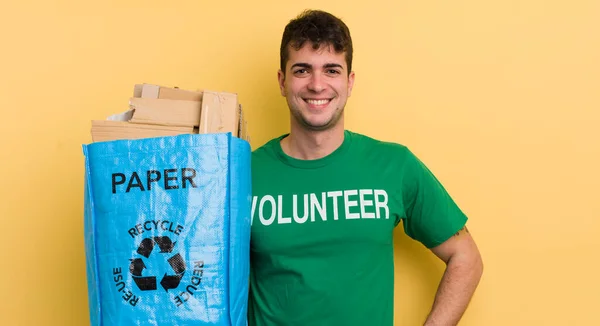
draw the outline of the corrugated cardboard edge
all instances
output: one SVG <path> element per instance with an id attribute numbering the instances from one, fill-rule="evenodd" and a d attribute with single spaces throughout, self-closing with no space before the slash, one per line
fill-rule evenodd
<path id="1" fill-rule="evenodd" d="M 202 101 L 203 94 L 203 90 L 197 90 L 181 89 L 178 87 L 170 87 L 162 85 L 154 84 L 142 83 L 144 84 L 135 84 L 133 97 L 140 98 L 163 99 L 181 100 L 196 101 Z"/>
<path id="2" fill-rule="evenodd" d="M 177 100 L 167 99 L 139 98 L 130 98 L 129 102 L 130 110 L 133 110 L 132 117 L 128 120 L 133 123 L 144 123 L 162 125 L 184 126 L 195 127 L 199 118 L 201 117 L 202 105 L 196 101 Z M 173 113 L 178 112 L 176 116 L 181 119 L 165 120 L 148 119 L 145 115 L 149 115 L 151 118 L 155 112 L 161 111 L 161 114 L 164 114 L 170 110 Z M 141 113 L 143 117 L 139 117 Z"/>
<path id="3" fill-rule="evenodd" d="M 143 84 L 142 87 L 141 98 L 148 98 L 155 99 L 159 98 L 160 86 L 161 85 Z"/>
<path id="4" fill-rule="evenodd" d="M 237 93 L 218 92 L 205 90 L 203 95 L 202 108 L 200 116 L 200 120 L 199 133 L 212 133 L 231 132 L 237 137 L 239 136 L 238 132 L 239 126 L 239 102 Z M 235 105 L 225 107 L 225 101 L 235 99 Z M 233 111 L 226 111 L 233 108 Z"/>

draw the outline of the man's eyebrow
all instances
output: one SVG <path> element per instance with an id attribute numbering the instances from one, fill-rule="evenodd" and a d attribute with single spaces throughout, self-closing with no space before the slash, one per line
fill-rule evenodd
<path id="1" fill-rule="evenodd" d="M 311 65 L 307 63 L 296 63 L 292 65 L 291 68 L 297 67 L 308 68 L 312 68 L 312 65 Z"/>
<path id="2" fill-rule="evenodd" d="M 304 68 L 312 68 L 312 65 L 307 63 L 296 63 L 292 65 L 291 68 L 299 67 Z M 324 68 L 338 68 L 343 69 L 343 66 L 339 64 L 335 63 L 328 63 L 323 65 Z"/>
<path id="3" fill-rule="evenodd" d="M 325 68 L 339 68 L 343 69 L 342 65 L 334 63 L 329 63 L 324 65 Z"/>

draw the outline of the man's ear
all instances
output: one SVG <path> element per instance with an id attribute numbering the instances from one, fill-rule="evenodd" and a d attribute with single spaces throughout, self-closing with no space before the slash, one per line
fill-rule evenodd
<path id="1" fill-rule="evenodd" d="M 348 98 L 349 96 L 350 98 L 353 87 L 355 78 L 355 74 L 353 70 L 349 75 L 348 78 Z"/>
<path id="2" fill-rule="evenodd" d="M 285 97 L 285 76 L 284 72 L 280 69 L 279 69 L 277 74 L 280 91 L 281 95 Z"/>

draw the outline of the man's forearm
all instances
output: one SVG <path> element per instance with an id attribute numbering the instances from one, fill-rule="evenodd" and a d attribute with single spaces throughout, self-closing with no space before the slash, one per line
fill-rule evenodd
<path id="1" fill-rule="evenodd" d="M 481 259 L 478 255 L 477 257 L 453 257 L 448 261 L 446 269 L 437 291 L 432 309 L 424 325 L 427 326 L 446 326 L 457 325 L 465 311 L 481 278 L 483 267 Z"/>

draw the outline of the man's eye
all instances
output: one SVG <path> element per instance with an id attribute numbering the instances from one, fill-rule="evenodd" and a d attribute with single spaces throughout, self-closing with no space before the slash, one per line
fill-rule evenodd
<path id="1" fill-rule="evenodd" d="M 331 69 L 327 71 L 329 72 L 327 73 L 332 74 L 339 74 L 339 71 L 334 69 Z"/>
<path id="2" fill-rule="evenodd" d="M 293 73 L 298 74 L 303 74 L 307 72 L 307 70 L 305 69 L 301 69 L 297 70 Z"/>

